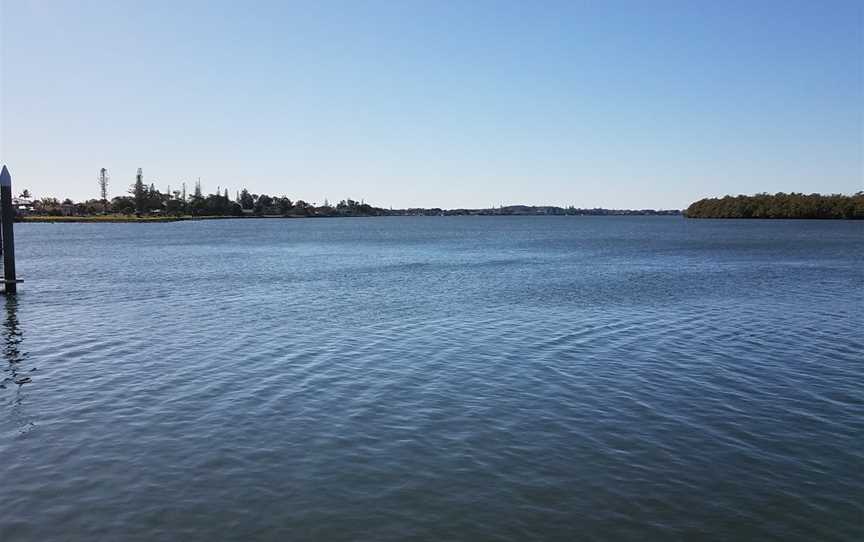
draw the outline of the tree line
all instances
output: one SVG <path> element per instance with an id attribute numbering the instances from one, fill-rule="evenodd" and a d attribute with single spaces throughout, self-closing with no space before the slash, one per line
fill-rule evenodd
<path id="1" fill-rule="evenodd" d="M 687 218 L 757 218 L 770 219 L 777 218 L 800 219 L 864 219 L 864 190 L 850 196 L 839 194 L 824 195 L 820 194 L 784 193 L 769 194 L 763 193 L 750 196 L 742 195 L 719 198 L 705 198 L 691 204 L 684 213 Z"/>
<path id="2" fill-rule="evenodd" d="M 200 184 L 196 184 L 193 192 L 186 196 L 185 191 L 161 192 L 153 184 L 147 185 L 139 178 L 130 188 L 127 195 L 102 200 L 94 199 L 76 203 L 70 199 L 60 200 L 48 197 L 32 201 L 32 212 L 39 215 L 58 216 L 64 215 L 85 216 L 112 214 L 144 216 L 155 215 L 178 216 L 294 216 L 300 217 L 317 216 L 377 216 L 390 212 L 352 199 L 341 200 L 337 205 L 324 204 L 319 207 L 301 200 L 292 201 L 289 197 L 250 193 L 245 187 L 232 200 L 227 189 L 206 195 L 202 192 Z M 21 200 L 30 196 L 23 194 Z"/>
<path id="3" fill-rule="evenodd" d="M 204 195 L 200 183 L 196 183 L 193 192 L 187 196 L 185 189 L 162 192 L 157 190 L 154 183 L 146 184 L 140 174 L 125 195 L 107 199 L 92 199 L 76 203 L 70 199 L 60 200 L 49 196 L 33 201 L 28 191 L 21 194 L 17 201 L 28 202 L 25 211 L 42 216 L 65 216 L 134 215 L 139 217 L 158 215 L 173 217 L 195 216 L 204 217 L 278 216 L 289 217 L 391 216 L 530 215 L 550 215 L 554 216 L 577 215 L 680 215 L 680 210 L 621 210 L 597 208 L 587 209 L 570 207 L 516 205 L 474 209 L 461 208 L 457 209 L 427 208 L 385 209 L 347 198 L 332 206 L 326 199 L 323 205 L 310 204 L 302 200 L 293 200 L 286 196 L 273 196 L 266 194 L 255 194 L 245 188 L 231 198 L 227 189 Z"/>

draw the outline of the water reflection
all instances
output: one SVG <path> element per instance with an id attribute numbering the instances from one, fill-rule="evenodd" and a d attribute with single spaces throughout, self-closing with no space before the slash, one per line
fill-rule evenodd
<path id="1" fill-rule="evenodd" d="M 3 369 L 3 376 L 0 380 L 0 390 L 13 390 L 13 395 L 4 403 L 11 408 L 11 420 L 20 432 L 24 433 L 35 427 L 26 410 L 26 396 L 25 387 L 33 381 L 33 374 L 36 370 L 35 366 L 28 368 L 25 362 L 28 354 L 23 349 L 23 336 L 18 317 L 18 307 L 19 301 L 16 295 L 6 295 L 4 299 L 5 316 L 0 331 L 2 338 L 3 357 L 6 363 Z"/>

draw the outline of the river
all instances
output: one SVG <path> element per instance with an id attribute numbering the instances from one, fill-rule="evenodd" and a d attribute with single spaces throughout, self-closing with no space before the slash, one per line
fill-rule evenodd
<path id="1" fill-rule="evenodd" d="M 864 222 L 689 220 L 678 217 L 395 217 L 366 219 L 222 220 L 151 224 L 20 224 L 16 227 L 20 294 L 0 301 L 0 381 L 0 536 L 4 541 L 185 540 L 290 540 L 295 541 L 482 540 L 862 540 L 864 532 Z"/>

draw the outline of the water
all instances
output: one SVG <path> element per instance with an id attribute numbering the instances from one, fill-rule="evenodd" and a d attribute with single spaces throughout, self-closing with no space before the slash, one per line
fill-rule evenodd
<path id="1" fill-rule="evenodd" d="M 22 293 L 0 308 L 3 388 L 0 393 L 0 536 L 4 541 L 87 540 L 659 540 L 862 540 L 864 524 L 864 223 L 807 221 L 689 221 L 680 218 L 456 217 L 298 220 L 236 220 L 151 224 L 24 224 L 17 226 Z"/>

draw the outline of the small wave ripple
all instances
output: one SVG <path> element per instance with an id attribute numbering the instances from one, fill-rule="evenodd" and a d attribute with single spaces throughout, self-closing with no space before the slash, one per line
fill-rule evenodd
<path id="1" fill-rule="evenodd" d="M 0 524 L 3 540 L 385 540 L 860 540 L 864 534 L 862 315 L 862 230 L 851 224 L 788 224 L 766 237 L 759 223 L 722 229 L 715 223 L 658 219 L 566 220 L 470 219 L 337 221 L 221 221 L 164 225 L 23 225 L 20 260 L 27 287 L 0 315 L 5 362 L 0 389 Z"/>

